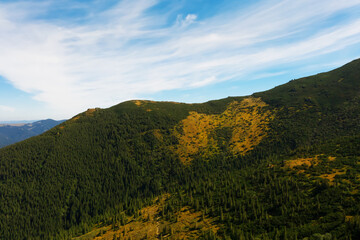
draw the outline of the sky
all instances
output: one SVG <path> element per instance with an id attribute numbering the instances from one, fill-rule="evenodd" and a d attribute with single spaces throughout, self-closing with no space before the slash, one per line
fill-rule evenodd
<path id="1" fill-rule="evenodd" d="M 242 96 L 269 89 L 294 79 L 331 70 L 360 57 L 360 0 L 296 0 L 97 0 L 0 0 L 0 122 L 24 120 L 57 119 L 66 119 L 94 107 L 106 108 L 130 99 L 145 99 L 161 101 L 200 102 L 232 96 Z"/>

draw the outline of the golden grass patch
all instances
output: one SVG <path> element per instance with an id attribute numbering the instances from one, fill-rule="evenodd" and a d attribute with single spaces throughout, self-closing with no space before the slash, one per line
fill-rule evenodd
<path id="1" fill-rule="evenodd" d="M 291 160 L 289 160 L 285 161 L 285 167 L 287 167 L 291 169 L 295 168 L 293 167 L 301 166 L 305 165 L 305 166 L 309 167 L 313 165 L 317 165 L 318 161 L 316 157 L 312 158 L 302 158 Z"/>
<path id="2" fill-rule="evenodd" d="M 344 170 L 336 170 L 336 172 L 328 174 L 323 174 L 318 177 L 325 179 L 328 179 L 330 182 L 331 183 L 335 180 L 335 176 L 337 175 L 341 175 L 346 173 L 345 172 Z"/>
<path id="3" fill-rule="evenodd" d="M 183 207 L 179 212 L 175 213 L 177 221 L 173 222 L 168 221 L 161 217 L 160 213 L 166 201 L 170 196 L 169 194 L 164 194 L 164 195 L 154 200 L 154 204 L 144 208 L 139 211 L 140 215 L 138 218 L 130 217 L 124 226 L 118 226 L 114 229 L 110 226 L 96 228 L 92 231 L 82 236 L 75 238 L 77 240 L 93 239 L 100 240 L 110 240 L 114 239 L 114 235 L 118 239 L 130 239 L 134 240 L 141 239 L 194 239 L 201 236 L 202 232 L 212 230 L 215 234 L 219 228 L 216 224 L 215 226 L 214 220 L 203 216 L 201 212 L 192 211 L 189 207 Z"/>
<path id="4" fill-rule="evenodd" d="M 92 116 L 95 111 L 99 109 L 93 108 L 89 108 L 85 113 L 86 116 Z"/>
<path id="5" fill-rule="evenodd" d="M 100 108 L 89 108 L 88 110 L 83 113 L 80 114 L 70 119 L 71 123 L 72 122 L 76 121 L 85 116 L 89 117 L 92 116 L 93 116 L 94 112 L 100 110 Z"/>
<path id="6" fill-rule="evenodd" d="M 228 143 L 228 149 L 234 154 L 239 154 L 243 155 L 258 145 L 265 136 L 268 129 L 268 124 L 275 116 L 267 109 L 263 109 L 268 105 L 259 98 L 248 97 L 242 100 L 241 102 L 235 101 L 229 104 L 227 108 L 223 113 L 210 115 L 196 112 L 190 112 L 190 115 L 175 127 L 174 134 L 178 139 L 180 143 L 173 148 L 184 164 L 190 163 L 194 154 L 200 154 L 206 157 L 219 152 L 220 143 L 214 137 L 214 131 L 223 128 L 229 128 L 232 132 L 231 138 Z"/>
<path id="7" fill-rule="evenodd" d="M 300 158 L 296 159 L 288 160 L 285 161 L 285 167 L 292 169 L 299 166 L 303 166 L 303 165 L 308 167 L 312 166 L 316 166 L 320 161 L 320 159 L 322 155 L 316 155 L 316 156 L 308 158 Z M 335 161 L 336 159 L 336 157 L 329 156 L 327 159 L 329 161 Z"/>
<path id="8" fill-rule="evenodd" d="M 142 105 L 142 101 L 138 100 L 136 100 L 134 101 L 135 105 L 140 106 Z"/>
<path id="9" fill-rule="evenodd" d="M 144 106 L 148 104 L 149 103 L 156 103 L 155 101 L 147 100 L 133 100 L 130 102 L 132 102 L 136 105 L 140 107 L 140 106 Z"/>
<path id="10" fill-rule="evenodd" d="M 152 131 L 154 136 L 155 136 L 157 140 L 162 141 L 163 139 L 163 135 L 162 135 L 160 130 L 158 129 L 156 129 Z"/>
<path id="11" fill-rule="evenodd" d="M 74 117 L 71 119 L 71 121 L 75 121 L 81 118 L 80 117 L 79 115 Z"/>

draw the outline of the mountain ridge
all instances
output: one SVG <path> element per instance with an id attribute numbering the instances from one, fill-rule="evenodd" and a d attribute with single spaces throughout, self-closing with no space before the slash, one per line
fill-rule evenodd
<path id="1" fill-rule="evenodd" d="M 20 239 L 25 237 L 37 239 L 69 239 L 89 232 L 96 223 L 113 224 L 113 230 L 127 224 L 120 219 L 139 219 L 139 213 L 144 207 L 152 205 L 155 198 L 165 194 L 171 195 L 155 216 L 164 228 L 171 227 L 164 222 L 175 223 L 183 208 L 202 214 L 217 226 L 222 226 L 215 232 L 202 232 L 200 227 L 197 237 L 205 239 L 225 238 L 240 239 L 299 239 L 330 235 L 340 239 L 356 239 L 359 235 L 360 198 L 359 193 L 359 153 L 356 147 L 359 142 L 360 120 L 360 61 L 356 60 L 333 71 L 293 81 L 268 91 L 242 97 L 230 97 L 199 104 L 160 102 L 137 100 L 124 102 L 107 109 L 90 109 L 38 136 L 0 150 L 0 187 L 1 191 L 0 212 L 0 235 L 6 238 Z M 154 235 L 155 239 L 169 236 L 169 230 Z M 289 168 L 291 159 L 304 164 Z M 312 158 L 316 164 L 307 164 Z"/>
<path id="2" fill-rule="evenodd" d="M 253 96 L 260 96 L 266 101 L 273 101 L 275 105 L 277 98 L 270 100 L 269 95 L 282 95 L 283 99 L 280 104 L 284 105 L 290 104 L 295 100 L 299 101 L 299 98 L 303 98 L 303 102 L 306 103 L 323 105 L 327 107 L 329 102 L 331 106 L 347 101 L 351 101 L 353 97 L 359 97 L 360 81 L 356 78 L 360 73 L 359 67 L 360 63 L 360 59 L 356 59 L 338 68 L 328 72 L 321 73 L 308 77 L 304 77 L 296 80 L 292 80 L 285 84 L 280 85 L 264 92 L 254 93 Z M 313 99 L 303 94 L 305 93 L 317 98 Z M 287 94 L 293 101 L 290 101 L 289 98 L 283 98 Z M 336 101 L 330 97 L 336 97 Z M 324 88 L 326 84 L 326 91 Z M 305 92 L 309 90 L 312 92 Z"/>
<path id="3" fill-rule="evenodd" d="M 0 124 L 0 148 L 19 142 L 26 139 L 40 134 L 65 121 L 66 120 L 60 120 L 58 121 L 50 119 L 40 120 L 29 123 L 6 123 Z"/>

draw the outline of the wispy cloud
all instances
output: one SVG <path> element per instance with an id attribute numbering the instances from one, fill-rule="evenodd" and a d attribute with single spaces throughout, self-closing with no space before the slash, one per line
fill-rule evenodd
<path id="1" fill-rule="evenodd" d="M 197 18 L 197 15 L 193 14 L 187 14 L 185 18 L 184 19 L 183 15 L 179 14 L 177 17 L 177 18 L 176 22 L 178 26 L 182 27 L 186 27 L 191 24 L 195 22 Z"/>
<path id="2" fill-rule="evenodd" d="M 169 25 L 168 15 L 156 15 L 151 10 L 159 4 L 158 0 L 125 0 L 108 10 L 95 11 L 87 9 L 88 14 L 82 17 L 81 24 L 64 19 L 60 21 L 51 20 L 38 17 L 51 8 L 54 3 L 50 1 L 38 3 L 37 7 L 29 7 L 36 2 L 17 2 L 10 4 L 0 4 L 0 75 L 4 76 L 18 89 L 33 94 L 34 98 L 50 105 L 54 110 L 62 112 L 68 116 L 93 106 L 106 107 L 127 99 L 140 98 L 144 94 L 154 93 L 166 90 L 194 88 L 242 77 L 270 66 L 303 60 L 337 51 L 360 42 L 360 16 L 350 16 L 354 9 L 360 9 L 360 2 L 353 0 L 290 1 L 286 0 L 274 1 L 261 1 L 246 8 L 234 9 L 225 13 L 219 13 L 210 18 L 201 18 L 197 12 L 183 12 Z M 338 14 L 349 16 L 331 24 L 325 23 Z"/>
<path id="3" fill-rule="evenodd" d="M 2 105 L 0 105 L 0 113 L 6 113 L 4 114 L 9 113 L 15 112 L 15 109 L 11 107 Z"/>

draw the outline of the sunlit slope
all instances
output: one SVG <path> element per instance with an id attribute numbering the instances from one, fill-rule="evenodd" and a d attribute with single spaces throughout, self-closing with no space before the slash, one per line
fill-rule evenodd
<path id="1" fill-rule="evenodd" d="M 241 102 L 242 98 L 235 98 L 201 104 L 182 104 L 167 102 L 131 101 L 120 104 L 109 109 L 90 109 L 40 136 L 19 143 L 0 151 L 0 174 L 2 194 L 0 222 L 1 228 L 1 235 L 16 239 L 26 236 L 45 238 L 55 235 L 68 234 L 78 228 L 79 224 L 92 222 L 120 203 L 130 211 L 139 207 L 132 202 L 142 202 L 174 187 L 181 177 L 184 165 L 176 148 L 181 140 L 176 129 L 182 121 L 194 113 L 216 116 L 222 114 L 237 101 Z M 212 137 L 217 138 L 217 132 L 213 129 Z"/>
<path id="2" fill-rule="evenodd" d="M 199 113 L 195 111 L 191 111 L 189 116 L 183 120 L 175 127 L 174 135 L 178 140 L 178 144 L 174 145 L 174 150 L 184 164 L 190 163 L 193 155 L 199 155 L 204 158 L 208 158 L 221 152 L 228 151 L 235 155 L 244 155 L 258 145 L 267 133 L 269 122 L 274 118 L 274 114 L 267 108 L 268 105 L 259 98 L 250 98 L 245 98 L 240 101 L 234 101 L 227 105 L 226 110 L 219 114 L 211 114 Z"/>
<path id="3" fill-rule="evenodd" d="M 169 214 L 175 215 L 184 207 L 189 207 L 197 214 L 203 213 L 215 221 L 214 225 L 221 227 L 217 234 L 223 238 L 233 232 L 234 236 L 259 236 L 264 233 L 284 235 L 284 229 L 280 228 L 282 222 L 292 222 L 293 232 L 297 231 L 297 221 L 311 227 L 311 221 L 327 215 L 326 211 L 318 213 L 315 207 L 308 207 L 309 217 L 299 213 L 302 220 L 284 217 L 288 210 L 282 211 L 275 201 L 288 201 L 290 196 L 283 196 L 281 184 L 275 181 L 279 177 L 283 183 L 288 181 L 287 174 L 297 174 L 298 165 L 317 166 L 318 156 L 329 153 L 329 157 L 345 156 L 355 160 L 358 153 L 354 148 L 360 132 L 359 81 L 360 61 L 358 60 L 331 72 L 296 80 L 268 91 L 245 97 L 232 97 L 200 104 L 191 104 L 137 100 L 125 102 L 107 109 L 92 109 L 80 114 L 39 136 L 0 150 L 0 239 L 48 239 L 52 237 L 64 239 L 85 234 L 95 224 L 107 221 L 120 212 L 125 212 L 129 217 L 134 216 L 143 208 L 153 204 L 153 199 L 163 194 L 169 194 L 178 207 L 169 207 Z M 336 179 L 354 165 L 349 164 L 345 167 L 334 168 L 334 172 L 326 171 L 320 174 L 320 179 L 329 179 L 331 188 Z M 304 197 L 315 185 L 315 181 L 311 181 L 295 192 L 297 198 Z M 341 206 L 356 219 L 356 211 L 336 202 L 330 207 Z M 270 177 L 277 192 L 265 190 Z M 240 233 L 235 231 L 231 224 L 244 227 Z M 262 194 L 270 191 L 274 198 L 268 199 Z M 310 204 L 317 195 L 310 195 L 306 204 Z M 301 236 L 308 237 L 313 232 L 304 232 Z M 273 171 L 271 166 L 279 167 L 279 173 Z M 276 160 L 290 160 L 282 165 Z M 351 204 L 356 202 L 357 196 L 352 196 Z M 296 177 L 288 183 L 295 186 Z M 252 199 L 258 199 L 253 207 Z M 260 177 L 264 172 L 270 176 Z M 357 187 L 355 180 L 353 188 Z"/>

